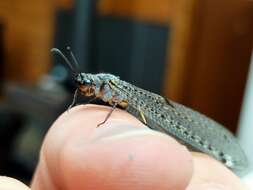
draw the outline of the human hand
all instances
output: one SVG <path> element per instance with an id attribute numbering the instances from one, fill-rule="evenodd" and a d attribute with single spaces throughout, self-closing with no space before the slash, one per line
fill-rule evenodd
<path id="1" fill-rule="evenodd" d="M 103 125 L 97 128 L 97 124 L 103 121 L 109 110 L 108 107 L 92 105 L 78 106 L 61 115 L 53 125 L 49 131 L 44 141 L 41 151 L 39 163 L 35 172 L 31 188 L 35 190 L 57 190 L 61 189 L 72 190 L 86 189 L 113 190 L 136 190 L 140 189 L 151 190 L 155 189 L 160 190 L 205 190 L 209 189 L 232 190 L 242 190 L 246 189 L 239 179 L 229 170 L 217 161 L 206 155 L 201 153 L 191 153 L 183 146 L 167 135 L 151 130 L 131 115 L 119 109 L 115 110 L 107 122 Z M 12 179 L 0 178 L 0 190 L 27 190 L 28 188 Z"/>

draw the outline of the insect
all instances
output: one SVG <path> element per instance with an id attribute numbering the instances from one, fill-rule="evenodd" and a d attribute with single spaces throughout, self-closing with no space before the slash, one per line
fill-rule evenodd
<path id="1" fill-rule="evenodd" d="M 74 67 L 77 63 L 76 59 L 71 50 L 68 48 L 70 55 L 75 63 L 73 65 L 69 60 L 59 49 L 53 48 L 51 51 L 60 55 L 66 62 L 74 73 L 74 79 L 77 85 L 73 101 L 70 107 L 74 105 L 78 94 L 88 97 L 94 97 L 102 100 L 110 105 L 111 105 L 111 110 L 103 122 L 98 125 L 100 125 L 106 122 L 116 107 L 117 106 L 127 111 L 145 124 L 150 128 L 175 137 L 179 142 L 185 145 L 190 149 L 194 151 L 199 151 L 207 154 L 218 160 L 235 172 L 239 174 L 247 168 L 247 159 L 242 149 L 233 135 L 221 125 L 213 120 L 204 115 L 185 106 L 163 97 L 159 95 L 140 88 L 122 80 L 118 77 L 111 74 L 104 73 L 94 74 L 77 72 Z"/>

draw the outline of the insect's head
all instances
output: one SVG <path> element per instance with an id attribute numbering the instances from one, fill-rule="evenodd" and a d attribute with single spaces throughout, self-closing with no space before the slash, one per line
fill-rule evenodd
<path id="1" fill-rule="evenodd" d="M 92 75 L 87 74 L 83 73 L 78 73 L 75 77 L 75 81 L 78 86 L 79 90 L 86 96 L 91 96 L 95 95 L 95 90 L 96 84 L 95 86 L 94 79 L 93 80 Z"/>
<path id="2" fill-rule="evenodd" d="M 91 86 L 93 82 L 91 78 L 90 80 L 84 73 L 78 73 L 75 77 L 75 81 L 77 85 L 81 86 L 85 85 L 83 86 Z"/>

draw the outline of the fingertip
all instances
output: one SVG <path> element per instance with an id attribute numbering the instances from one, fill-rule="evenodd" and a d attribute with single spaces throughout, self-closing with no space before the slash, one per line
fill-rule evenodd
<path id="1" fill-rule="evenodd" d="M 0 190 L 29 190 L 30 188 L 26 186 L 26 185 L 19 181 L 13 178 L 2 176 L 0 176 Z"/>
<path id="2" fill-rule="evenodd" d="M 78 106 L 61 115 L 53 125 L 48 133 L 43 145 L 41 153 L 46 166 L 48 174 L 45 174 L 44 181 L 39 177 L 33 179 L 41 181 L 45 184 L 49 178 L 56 184 L 63 182 L 66 187 L 72 189 L 111 189 L 155 189 L 174 189 L 185 189 L 192 175 L 192 157 L 188 150 L 170 137 L 149 129 L 133 116 L 121 110 L 115 110 L 105 125 L 97 128 L 97 124 L 104 120 L 110 108 L 103 106 L 88 105 L 84 106 Z M 44 168 L 39 164 L 36 176 L 38 176 L 40 170 Z"/>
<path id="3" fill-rule="evenodd" d="M 167 189 L 185 189 L 190 180 L 192 172 L 192 160 L 191 155 L 188 150 L 173 139 L 154 131 L 147 129 L 138 128 L 118 122 L 117 124 L 108 123 L 108 127 L 101 128 L 87 141 L 70 140 L 67 144 L 62 155 L 63 159 L 61 163 L 64 167 L 66 171 L 63 178 L 68 188 L 79 189 L 140 189 L 145 189 L 147 190 L 156 188 L 160 190 Z M 77 179 L 78 182 L 73 185 L 72 178 Z"/>
<path id="4" fill-rule="evenodd" d="M 211 189 L 228 190 L 226 189 L 235 190 L 246 190 L 247 188 L 242 182 L 240 178 L 218 161 L 211 157 L 203 153 L 196 152 L 192 152 L 193 156 L 194 168 L 193 176 L 191 182 L 188 187 L 187 190 L 207 190 Z"/>

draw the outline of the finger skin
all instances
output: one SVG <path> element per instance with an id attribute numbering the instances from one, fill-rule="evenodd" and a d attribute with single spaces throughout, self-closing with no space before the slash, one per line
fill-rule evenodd
<path id="1" fill-rule="evenodd" d="M 103 125 L 97 128 L 97 124 L 104 120 L 110 108 L 102 106 L 87 105 L 85 106 L 78 106 L 60 116 L 50 129 L 46 137 L 42 147 L 39 163 L 32 184 L 32 188 L 37 190 L 48 189 L 56 190 L 61 189 L 87 189 L 112 190 L 117 189 L 126 190 L 137 190 L 142 189 L 149 190 L 154 189 L 165 190 L 185 190 L 192 176 L 192 156 L 186 148 L 178 143 L 172 138 L 149 129 L 134 117 L 122 110 L 115 110 L 107 122 Z"/>
<path id="2" fill-rule="evenodd" d="M 27 190 L 31 189 L 29 188 L 25 185 L 19 181 L 15 179 L 8 177 L 0 176 L 0 190 Z"/>
<path id="3" fill-rule="evenodd" d="M 219 162 L 208 156 L 204 154 L 200 153 L 193 153 L 194 167 L 194 171 L 192 179 L 190 184 L 187 189 L 188 190 L 246 190 L 248 189 L 235 174 Z"/>

